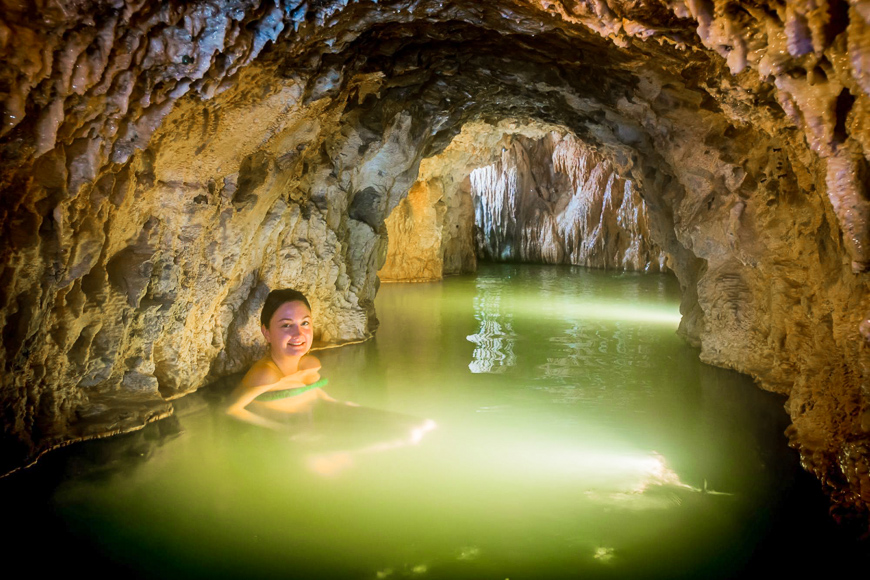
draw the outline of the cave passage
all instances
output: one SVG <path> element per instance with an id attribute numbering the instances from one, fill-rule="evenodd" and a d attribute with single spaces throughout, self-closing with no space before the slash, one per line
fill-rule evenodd
<path id="1" fill-rule="evenodd" d="M 860 560 L 854 547 L 832 528 L 821 492 L 781 440 L 786 421 L 781 397 L 758 390 L 746 376 L 700 363 L 694 350 L 677 337 L 679 288 L 673 275 L 622 273 L 566 266 L 484 264 L 478 273 L 451 277 L 442 283 L 385 285 L 376 304 L 382 323 L 375 340 L 320 352 L 331 395 L 370 407 L 434 420 L 438 426 L 417 444 L 375 454 L 348 456 L 348 445 L 389 437 L 394 428 L 382 421 L 331 422 L 323 410 L 302 419 L 290 436 L 239 423 L 224 416 L 211 388 L 180 400 L 178 414 L 140 432 L 83 444 L 45 459 L 22 480 L 0 482 L 4 513 L 19 515 L 23 531 L 10 546 L 19 554 L 32 555 L 36 535 L 59 547 L 55 559 L 31 559 L 35 571 L 82 561 L 96 574 L 116 568 L 139 578 L 436 578 L 440 579 L 728 578 L 769 571 L 846 570 Z M 814 548 L 794 559 L 794 538 Z M 61 484 L 45 476 L 65 472 Z"/>
<path id="2" fill-rule="evenodd" d="M 378 275 L 381 282 L 433 281 L 451 275 L 474 271 L 478 260 L 579 265 L 601 268 L 648 272 L 669 271 L 668 263 L 674 261 L 655 239 L 641 185 L 622 176 L 610 158 L 565 128 L 529 121 L 502 121 L 497 124 L 470 122 L 443 152 L 422 160 L 416 180 L 384 222 L 388 248 Z"/>
<path id="3" fill-rule="evenodd" d="M 333 346 L 370 340 L 379 326 L 375 303 L 381 280 L 430 281 L 473 272 L 482 258 L 674 273 L 680 286 L 679 334 L 704 363 L 746 374 L 763 389 L 786 397 L 788 443 L 830 496 L 834 516 L 867 532 L 870 515 L 870 151 L 870 12 L 866 0 L 355 0 L 48 0 L 42 3 L 8 0 L 0 17 L 0 364 L 0 474 L 13 472 L 70 443 L 136 430 L 179 411 L 186 394 L 246 368 L 262 354 L 257 314 L 270 288 L 295 287 L 310 298 L 321 344 Z"/>

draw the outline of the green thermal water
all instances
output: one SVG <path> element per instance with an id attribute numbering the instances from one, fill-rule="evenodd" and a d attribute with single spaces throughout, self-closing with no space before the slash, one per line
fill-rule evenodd
<path id="1" fill-rule="evenodd" d="M 332 397 L 358 403 L 362 407 L 324 407 L 295 420 L 290 433 L 276 433 L 231 420 L 219 412 L 219 396 L 198 394 L 180 404 L 179 419 L 114 444 L 95 442 L 65 460 L 66 479 L 39 487 L 43 496 L 4 498 L 5 502 L 41 502 L 41 520 L 23 527 L 34 541 L 20 540 L 19 550 L 46 542 L 66 546 L 65 565 L 151 578 L 554 578 L 724 578 L 737 576 L 758 560 L 759 549 L 776 530 L 785 476 L 795 465 L 782 436 L 782 400 L 757 390 L 746 376 L 698 363 L 696 352 L 675 335 L 679 320 L 677 283 L 670 275 L 628 275 L 581 269 L 508 265 L 484 267 L 479 273 L 434 284 L 382 285 L 376 305 L 381 324 L 374 341 L 319 353 Z"/>

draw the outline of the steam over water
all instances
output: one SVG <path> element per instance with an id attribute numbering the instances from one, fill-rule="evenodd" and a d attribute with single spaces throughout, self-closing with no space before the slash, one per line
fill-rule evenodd
<path id="1" fill-rule="evenodd" d="M 696 352 L 674 334 L 679 322 L 677 282 L 670 276 L 618 274 L 584 269 L 508 265 L 484 267 L 478 274 L 431 284 L 382 286 L 376 306 L 382 327 L 369 343 L 319 352 L 331 396 L 362 407 L 327 406 L 292 421 L 289 433 L 276 433 L 236 422 L 219 413 L 220 387 L 180 400 L 177 417 L 128 436 L 83 444 L 44 460 L 33 472 L 0 482 L 7 530 L 21 533 L 8 546 L 12 555 L 32 562 L 32 569 L 75 569 L 86 575 L 159 578 L 511 578 L 732 578 L 754 571 L 790 570 L 824 561 L 843 563 L 814 483 L 809 487 L 781 433 L 786 424 L 781 398 L 757 390 L 746 376 L 700 364 Z M 798 546 L 812 546 L 810 561 Z"/>

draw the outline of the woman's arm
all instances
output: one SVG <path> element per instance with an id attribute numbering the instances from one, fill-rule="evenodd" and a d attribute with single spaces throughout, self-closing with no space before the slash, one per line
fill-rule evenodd
<path id="1" fill-rule="evenodd" d="M 300 370 L 290 375 L 282 376 L 279 370 L 274 366 L 258 361 L 248 372 L 234 391 L 229 395 L 229 403 L 226 410 L 227 414 L 254 424 L 275 429 L 284 427 L 279 423 L 247 410 L 247 406 L 263 393 L 304 387 L 315 382 L 320 379 L 319 370 L 321 366 L 319 360 L 312 356 L 306 356 L 300 362 Z"/>
<path id="2" fill-rule="evenodd" d="M 250 411 L 246 408 L 257 397 L 283 383 L 283 388 L 288 388 L 279 371 L 259 361 L 251 368 L 230 395 L 226 411 L 228 415 L 249 423 L 272 429 L 280 429 L 284 426 L 277 422 Z"/>
<path id="3" fill-rule="evenodd" d="M 261 394 L 270 390 L 282 380 L 279 372 L 257 362 L 248 372 L 237 387 L 230 395 L 226 411 L 228 415 L 253 424 L 274 429 L 279 429 L 283 426 L 276 422 L 251 412 L 246 407 Z"/>

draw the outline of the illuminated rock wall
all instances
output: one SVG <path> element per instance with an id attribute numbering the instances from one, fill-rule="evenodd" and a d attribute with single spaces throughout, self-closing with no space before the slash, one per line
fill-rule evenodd
<path id="1" fill-rule="evenodd" d="M 402 200 L 386 220 L 389 244 L 386 260 L 378 275 L 382 282 L 424 282 L 441 280 L 444 274 L 443 259 L 441 251 L 444 222 L 446 210 L 440 181 L 426 180 L 416 182 L 410 189 L 406 198 Z"/>
<path id="2" fill-rule="evenodd" d="M 378 275 L 382 281 L 391 282 L 430 281 L 440 279 L 444 276 L 475 271 L 477 258 L 474 240 L 475 211 L 471 188 L 471 173 L 477 168 L 492 163 L 516 136 L 531 139 L 539 139 L 558 128 L 543 123 L 505 119 L 495 124 L 480 122 L 467 122 L 443 152 L 422 160 L 416 183 L 386 220 L 388 236 L 388 251 L 385 263 Z"/>
<path id="3" fill-rule="evenodd" d="M 663 271 L 667 269 L 665 254 L 650 238 L 646 206 L 632 182 L 617 175 L 609 161 L 584 147 L 572 137 L 551 133 L 539 141 L 519 138 L 508 143 L 497 163 L 474 170 L 470 176 L 476 216 L 478 255 L 494 261 L 516 261 L 557 264 L 562 263 L 593 267 L 645 271 Z"/>

